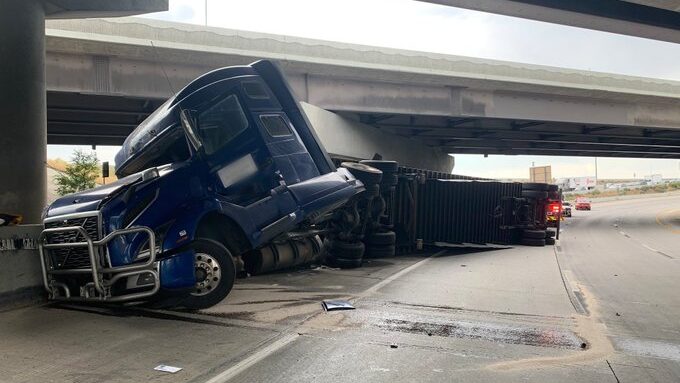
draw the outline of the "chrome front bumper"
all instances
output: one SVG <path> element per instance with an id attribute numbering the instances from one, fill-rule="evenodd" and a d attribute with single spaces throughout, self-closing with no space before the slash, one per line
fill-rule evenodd
<path id="1" fill-rule="evenodd" d="M 160 281 L 156 263 L 155 234 L 149 227 L 134 227 L 114 231 L 100 240 L 93 240 L 82 226 L 69 226 L 44 229 L 39 239 L 39 252 L 41 260 L 43 282 L 51 300 L 74 301 L 119 302 L 137 300 L 154 295 L 160 288 Z M 116 237 L 139 232 L 147 233 L 149 246 L 148 255 L 144 263 L 138 263 L 122 266 L 112 267 L 108 258 L 106 244 Z M 53 260 L 49 253 L 50 249 L 79 248 L 87 248 L 91 267 L 83 268 L 73 268 L 67 269 L 55 267 Z M 153 286 L 151 284 L 140 286 L 141 291 L 120 295 L 112 295 L 112 286 L 123 278 L 140 277 L 144 275 L 151 275 Z M 77 233 L 85 239 L 81 242 L 55 243 L 47 243 L 48 235 L 67 232 Z M 57 279 L 70 276 L 85 276 L 86 282 L 79 287 L 78 295 L 74 295 L 69 285 Z"/>

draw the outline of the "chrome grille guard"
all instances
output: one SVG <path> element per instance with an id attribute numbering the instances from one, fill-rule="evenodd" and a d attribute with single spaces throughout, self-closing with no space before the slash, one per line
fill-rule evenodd
<path id="1" fill-rule="evenodd" d="M 41 260 L 43 282 L 51 300 L 82 301 L 95 301 L 118 302 L 136 300 L 153 295 L 160 289 L 160 282 L 158 273 L 155 269 L 156 253 L 156 246 L 149 246 L 149 255 L 145 262 L 115 267 L 110 266 L 106 267 L 102 266 L 101 255 L 106 253 L 106 244 L 116 237 L 129 234 L 142 232 L 148 235 L 148 243 L 155 244 L 155 234 L 150 228 L 141 226 L 122 229 L 114 231 L 100 240 L 93 240 L 82 226 L 70 226 L 44 229 L 39 239 L 39 252 Z M 52 264 L 52 258 L 46 253 L 51 249 L 68 248 L 85 247 L 88 251 L 90 262 L 90 268 L 62 269 L 56 269 Z M 111 288 L 119 279 L 142 274 L 152 274 L 154 285 L 150 290 L 122 295 L 112 296 Z M 69 286 L 62 282 L 57 281 L 54 276 L 63 275 L 83 275 L 90 274 L 93 280 L 80 287 L 80 296 L 72 296 Z M 85 240 L 80 242 L 58 243 L 47 243 L 46 239 L 49 234 L 75 232 L 80 234 Z M 112 275 L 108 280 L 104 278 L 105 274 Z M 60 295 L 60 289 L 64 293 Z"/>

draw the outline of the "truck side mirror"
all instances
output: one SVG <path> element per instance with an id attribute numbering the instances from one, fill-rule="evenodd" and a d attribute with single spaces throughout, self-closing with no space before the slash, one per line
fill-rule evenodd
<path id="1" fill-rule="evenodd" d="M 202 145 L 195 130 L 191 112 L 183 108 L 180 112 L 180 119 L 182 127 L 186 135 L 188 140 L 194 149 L 194 150 L 198 151 Z"/>

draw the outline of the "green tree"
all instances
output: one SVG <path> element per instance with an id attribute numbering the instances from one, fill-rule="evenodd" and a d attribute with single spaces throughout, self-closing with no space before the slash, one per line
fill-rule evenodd
<path id="1" fill-rule="evenodd" d="M 87 154 L 80 150 L 74 150 L 71 163 L 66 168 L 64 173 L 59 174 L 54 178 L 58 186 L 57 192 L 61 195 L 77 192 L 95 187 L 99 169 L 99 163 L 95 153 Z"/>

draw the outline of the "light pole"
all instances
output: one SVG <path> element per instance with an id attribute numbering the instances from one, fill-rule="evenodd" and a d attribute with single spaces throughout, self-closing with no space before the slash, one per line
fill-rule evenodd
<path id="1" fill-rule="evenodd" d="M 205 16 L 204 18 L 206 28 L 208 25 L 208 0 L 205 0 L 204 9 Z"/>

